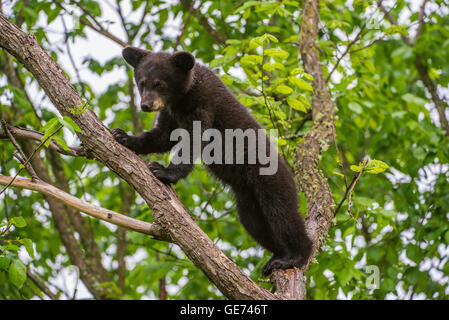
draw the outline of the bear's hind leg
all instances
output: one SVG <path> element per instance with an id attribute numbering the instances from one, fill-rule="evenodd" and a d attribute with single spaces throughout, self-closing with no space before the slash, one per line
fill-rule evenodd
<path id="1" fill-rule="evenodd" d="M 257 242 L 263 247 L 272 252 L 276 249 L 276 244 L 273 240 L 272 231 L 264 216 L 257 200 L 252 193 L 251 190 L 240 190 L 235 192 L 236 203 L 240 221 L 247 231 L 253 238 Z"/>
<path id="2" fill-rule="evenodd" d="M 257 199 L 265 220 L 269 225 L 271 231 L 272 242 L 274 246 L 272 250 L 273 256 L 267 264 L 262 268 L 262 274 L 265 276 L 269 275 L 274 269 L 289 269 L 295 267 L 302 267 L 306 262 L 310 255 L 312 247 L 312 243 L 306 233 L 304 223 L 298 211 L 298 207 L 296 197 L 297 197 L 295 189 L 290 190 L 286 189 L 269 190 L 266 184 L 260 187 L 256 186 L 254 194 L 257 195 Z"/>

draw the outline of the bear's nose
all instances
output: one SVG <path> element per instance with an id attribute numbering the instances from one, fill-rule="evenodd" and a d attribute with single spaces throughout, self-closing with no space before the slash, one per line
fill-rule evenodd
<path id="1" fill-rule="evenodd" d="M 146 103 L 142 103 L 141 106 L 142 111 L 147 112 L 151 111 L 150 106 Z"/>

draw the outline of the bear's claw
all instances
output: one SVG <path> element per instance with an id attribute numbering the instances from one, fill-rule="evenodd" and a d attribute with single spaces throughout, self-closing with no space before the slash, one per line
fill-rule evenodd
<path id="1" fill-rule="evenodd" d="M 128 145 L 129 135 L 121 129 L 117 128 L 115 130 L 114 128 L 111 132 L 115 140 L 121 144 L 125 146 L 127 146 Z"/>
<path id="2" fill-rule="evenodd" d="M 163 166 L 156 162 L 150 162 L 148 166 L 153 174 L 161 181 L 167 184 L 177 183 L 176 182 L 177 180 L 169 170 Z"/>

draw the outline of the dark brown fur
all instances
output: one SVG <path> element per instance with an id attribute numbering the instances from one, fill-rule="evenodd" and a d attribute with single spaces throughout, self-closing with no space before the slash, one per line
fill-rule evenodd
<path id="1" fill-rule="evenodd" d="M 261 127 L 248 111 L 232 94 L 216 75 L 209 69 L 196 63 L 192 55 L 183 51 L 174 54 L 164 53 L 154 53 L 135 48 L 129 47 L 123 50 L 124 59 L 135 68 L 135 78 L 142 98 L 141 105 L 143 111 L 153 111 L 158 108 L 159 114 L 155 127 L 137 137 L 129 136 L 120 129 L 114 129 L 113 134 L 118 141 L 138 154 L 159 153 L 168 152 L 178 142 L 169 140 L 171 131 L 178 128 L 187 129 L 192 135 L 192 121 L 201 121 L 202 131 L 209 128 L 216 128 L 224 135 L 224 129 L 260 129 Z M 273 253 L 272 259 L 263 267 L 262 274 L 269 275 L 274 268 L 286 269 L 303 265 L 311 253 L 311 242 L 306 234 L 303 221 L 298 211 L 297 193 L 293 177 L 286 163 L 277 154 L 278 170 L 274 175 L 259 175 L 260 164 L 213 164 L 207 166 L 208 170 L 224 183 L 230 186 L 234 192 L 240 220 L 251 236 L 261 245 Z M 167 183 L 174 183 L 187 176 L 193 168 L 192 164 L 169 165 L 165 167 L 153 162 L 150 167 L 155 176 Z"/>

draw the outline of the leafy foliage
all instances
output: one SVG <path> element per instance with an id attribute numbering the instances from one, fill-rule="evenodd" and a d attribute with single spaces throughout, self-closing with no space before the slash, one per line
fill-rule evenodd
<path id="1" fill-rule="evenodd" d="M 327 178 L 336 202 L 341 202 L 348 181 L 361 170 L 363 158 L 371 157 L 352 194 L 351 218 L 347 199 L 336 216 L 325 245 L 308 272 L 308 299 L 352 298 L 357 299 L 413 298 L 447 299 L 449 273 L 449 156 L 448 141 L 433 102 L 415 66 L 418 54 L 427 65 L 429 75 L 442 96 L 446 95 L 449 81 L 449 19 L 447 1 L 428 0 L 421 34 L 413 47 L 405 43 L 400 35 L 413 37 L 420 22 L 417 1 L 398 0 L 390 13 L 401 25 L 392 25 L 372 1 L 321 1 L 320 47 L 321 63 L 335 107 L 336 143 L 338 147 L 327 150 L 320 160 L 320 167 Z M 119 1 L 121 12 L 96 1 L 30 1 L 14 1 L 3 9 L 11 20 L 27 31 L 32 31 L 48 52 L 62 65 L 88 106 L 111 128 L 119 127 L 135 134 L 152 126 L 154 115 L 145 114 L 132 107 L 138 100 L 130 69 L 120 57 L 121 47 L 115 46 L 116 55 L 105 58 L 98 54 L 94 38 L 106 37 L 92 30 L 99 27 L 127 43 L 147 49 L 191 51 L 203 63 L 214 69 L 224 82 L 265 128 L 278 130 L 280 153 L 292 165 L 295 146 L 312 127 L 311 104 L 313 76 L 304 71 L 299 51 L 302 17 L 301 1 L 155 1 Z M 67 268 L 73 264 L 66 252 L 46 201 L 42 195 L 10 188 L 2 196 L 0 209 L 0 299 L 43 297 L 36 283 L 27 278 L 26 265 L 59 297 L 72 298 L 72 291 L 59 287 Z M 127 268 L 125 286 L 117 291 L 121 299 L 162 298 L 163 282 L 171 299 L 219 299 L 223 297 L 177 247 L 133 232 L 126 232 Z M 238 221 L 231 193 L 210 176 L 204 168 L 198 166 L 190 176 L 177 184 L 176 191 L 199 225 L 253 280 L 258 281 L 260 269 L 269 258 L 248 235 Z M 64 176 L 73 195 L 142 220 L 151 221 L 151 210 L 109 169 L 92 160 L 59 156 L 48 151 L 41 151 L 53 178 L 58 169 L 52 157 L 60 159 Z M 75 142 L 72 135 L 80 130 L 69 118 L 56 115 L 48 99 L 42 96 L 29 72 L 14 60 L 17 73 L 28 94 L 2 78 L 0 114 L 9 123 L 42 131 L 65 147 Z M 106 269 L 113 282 L 118 281 L 117 229 L 94 219 L 84 218 L 94 235 Z M 0 148 L 1 174 L 12 176 L 21 164 L 12 156 L 15 147 L 3 141 Z M 379 269 L 379 287 L 371 287 L 369 265 Z M 307 204 L 303 194 L 298 192 L 301 214 L 306 214 Z M 77 51 L 84 40 L 90 44 L 89 52 Z M 3 50 L 0 54 L 1 72 L 8 58 Z M 168 155 L 144 158 L 168 162 Z M 77 59 L 73 65 L 65 59 L 74 52 Z M 62 18 L 67 24 L 67 32 L 63 33 Z M 73 112 L 83 112 L 85 105 Z M 100 90 L 97 78 L 105 88 Z"/>

